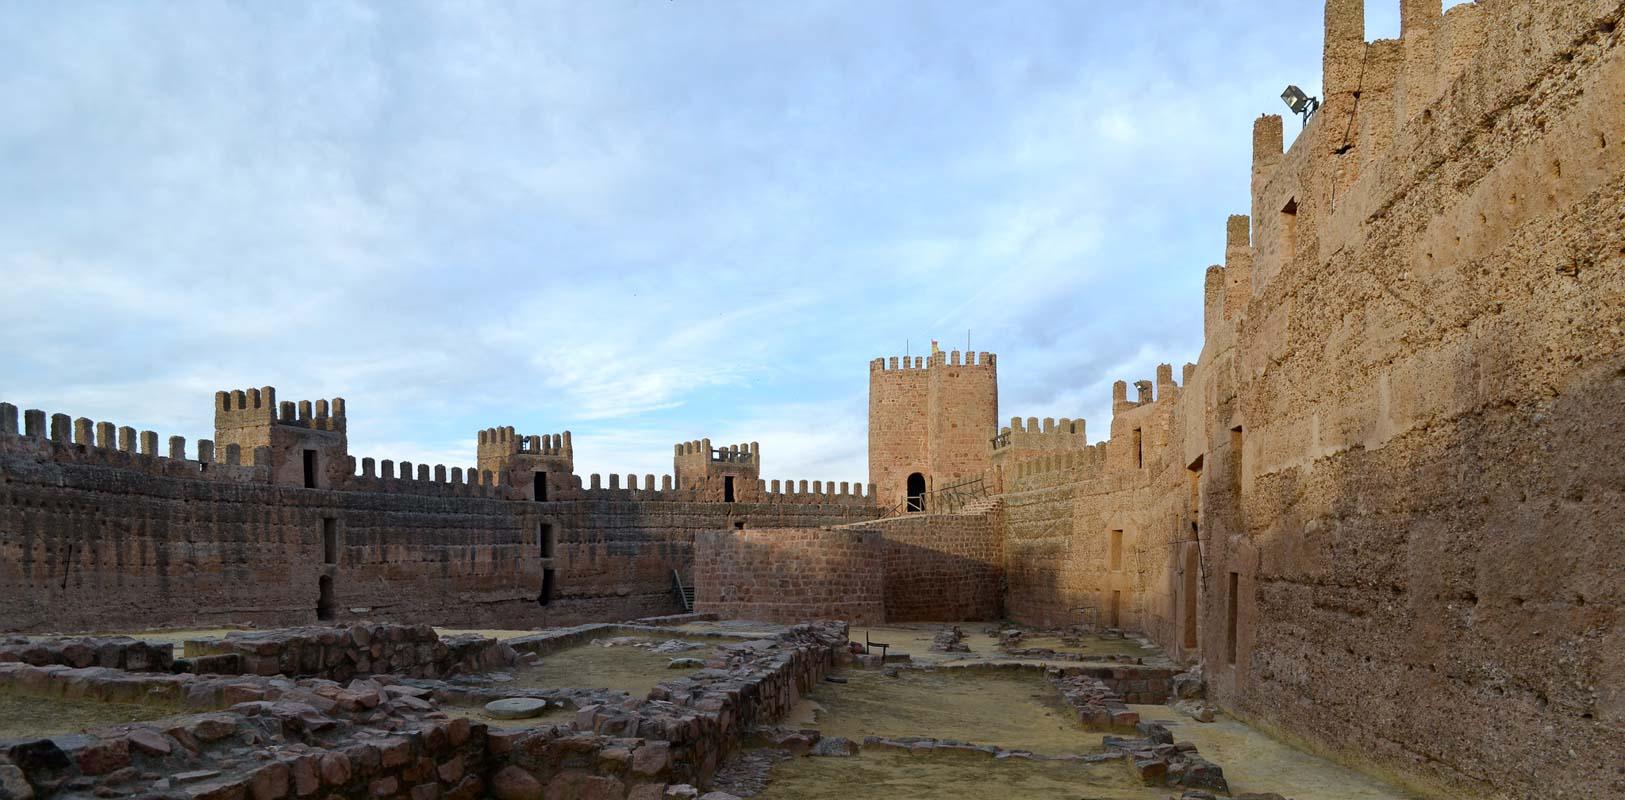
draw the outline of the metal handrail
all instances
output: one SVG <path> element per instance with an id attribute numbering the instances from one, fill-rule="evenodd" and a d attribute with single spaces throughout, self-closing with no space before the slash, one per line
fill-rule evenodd
<path id="1" fill-rule="evenodd" d="M 886 508 L 880 518 L 888 518 L 909 513 L 952 513 L 962 508 L 970 501 L 987 497 L 988 493 L 985 478 L 977 478 L 917 495 L 907 497 L 900 503 Z M 921 507 L 918 512 L 909 512 L 909 507 L 915 498 L 918 498 Z"/>

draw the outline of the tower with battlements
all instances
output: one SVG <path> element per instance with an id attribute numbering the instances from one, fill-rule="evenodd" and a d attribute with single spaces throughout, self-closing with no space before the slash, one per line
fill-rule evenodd
<path id="1" fill-rule="evenodd" d="M 527 500 L 546 501 L 573 486 L 573 446 L 570 432 L 539 435 L 519 435 L 512 426 L 482 429 L 477 436 L 477 466 L 481 473 L 490 472 L 502 484 L 518 487 L 527 493 Z"/>
<path id="2" fill-rule="evenodd" d="M 991 465 L 989 438 L 995 430 L 998 411 L 995 355 L 985 352 L 942 351 L 934 346 L 930 356 L 872 360 L 870 368 L 869 418 L 869 479 L 882 506 L 904 506 L 913 510 L 929 510 L 926 503 L 909 499 L 928 497 L 931 492 L 983 476 Z"/>
<path id="3" fill-rule="evenodd" d="M 246 464 L 258 450 L 267 458 L 272 483 L 326 489 L 341 482 L 349 466 L 345 402 L 342 398 L 277 403 L 274 387 L 253 389 L 217 392 L 215 403 L 215 446 L 224 454 L 235 450 Z"/>

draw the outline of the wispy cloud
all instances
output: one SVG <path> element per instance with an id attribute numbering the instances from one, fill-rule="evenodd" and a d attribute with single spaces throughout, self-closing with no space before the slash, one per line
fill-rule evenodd
<path id="1" fill-rule="evenodd" d="M 1290 81 L 1312 90 L 1319 70 L 1319 11 L 1298 2 L 1203 3 L 1199 14 L 1062 3 L 879 5 L 832 0 L 806 3 L 408 4 L 369 2 L 145 6 L 36 4 L 11 9 L 0 33 L 0 162 L 7 175 L 0 202 L 0 392 L 11 401 L 197 437 L 210 435 L 213 390 L 274 383 L 285 399 L 346 396 L 357 455 L 467 466 L 478 428 L 511 423 L 532 434 L 572 429 L 581 472 L 667 473 L 676 440 L 759 441 L 772 478 L 863 479 L 867 359 L 965 336 L 1000 355 L 1002 415 L 1089 416 L 1094 437 L 1104 437 L 1111 380 L 1150 377 L 1157 362 L 1193 360 L 1199 347 L 1201 268 L 1221 258 L 1223 215 L 1246 209 L 1250 120 Z"/>

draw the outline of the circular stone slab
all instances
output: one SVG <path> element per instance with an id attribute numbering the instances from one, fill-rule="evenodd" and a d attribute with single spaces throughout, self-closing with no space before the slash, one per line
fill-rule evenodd
<path id="1" fill-rule="evenodd" d="M 544 712 L 548 704 L 546 700 L 533 698 L 509 698 L 489 702 L 484 707 L 485 714 L 497 719 L 521 719 L 539 716 Z"/>

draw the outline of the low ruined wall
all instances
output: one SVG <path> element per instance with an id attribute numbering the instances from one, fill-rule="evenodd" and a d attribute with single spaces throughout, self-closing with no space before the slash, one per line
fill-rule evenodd
<path id="1" fill-rule="evenodd" d="M 842 619 L 870 625 L 885 620 L 885 568 L 881 553 L 881 536 L 874 532 L 810 529 L 755 529 L 710 531 L 697 535 L 695 565 L 695 610 L 725 617 L 780 622 L 796 622 L 814 618 Z"/>
<path id="2" fill-rule="evenodd" d="M 226 671 L 234 666 L 238 674 L 303 676 L 345 681 L 357 675 L 390 674 L 414 677 L 442 677 L 458 673 L 479 672 L 510 666 L 516 661 L 515 650 L 499 640 L 468 634 L 440 638 L 429 625 L 360 624 L 347 627 L 286 629 L 261 632 L 233 632 L 222 638 L 186 640 L 183 654 L 199 668 L 194 671 Z"/>
<path id="3" fill-rule="evenodd" d="M 141 641 L 127 637 L 85 637 L 32 640 L 26 637 L 13 636 L 0 643 L 0 663 L 19 662 L 34 666 L 61 665 L 77 668 L 96 666 L 138 672 L 168 672 L 174 663 L 173 644 Z"/>
<path id="4" fill-rule="evenodd" d="M 885 622 L 987 620 L 1001 618 L 1003 563 L 1002 537 L 996 525 L 997 511 L 977 514 L 914 514 L 847 526 L 843 530 L 880 533 L 878 555 L 885 568 Z"/>
<path id="5" fill-rule="evenodd" d="M 837 654 L 847 646 L 847 623 L 823 622 L 797 625 L 774 639 L 724 645 L 725 659 L 718 668 L 710 668 L 656 686 L 646 701 L 595 706 L 579 709 L 574 726 L 577 730 L 612 736 L 641 736 L 659 740 L 669 747 L 669 779 L 700 785 L 708 784 L 719 766 L 740 749 L 744 735 L 755 726 L 775 723 L 791 711 L 833 668 Z"/>
<path id="6" fill-rule="evenodd" d="M 95 729 L 93 733 L 0 743 L 0 792 L 9 797 L 172 796 L 274 800 L 318 796 L 443 798 L 465 800 L 488 796 L 486 726 L 463 719 L 434 719 L 431 704 L 417 698 L 412 689 L 357 681 L 347 688 L 328 681 L 310 680 L 298 682 L 245 679 L 222 694 L 194 691 L 211 682 L 189 675 L 133 675 L 122 680 L 117 670 L 0 665 L 0 691 L 45 689 L 47 694 L 115 701 L 207 707 L 210 700 L 230 704 L 230 709 Z M 46 682 L 36 680 L 36 673 L 48 673 Z"/>

